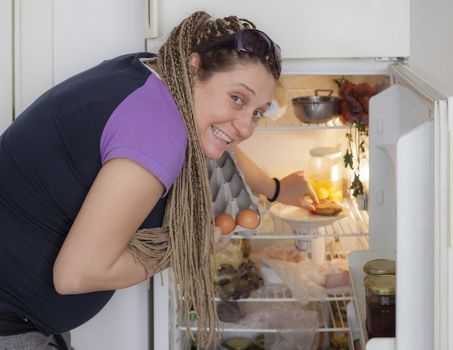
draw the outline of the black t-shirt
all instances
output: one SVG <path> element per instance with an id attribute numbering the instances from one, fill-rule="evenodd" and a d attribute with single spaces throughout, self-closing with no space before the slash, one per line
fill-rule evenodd
<path id="1" fill-rule="evenodd" d="M 140 61 L 140 57 L 151 57 L 148 53 L 126 55 L 106 61 L 95 67 L 71 78 L 49 90 L 22 113 L 0 138 L 0 311 L 10 311 L 27 318 L 44 334 L 58 334 L 77 327 L 98 313 L 113 295 L 113 291 L 96 292 L 74 295 L 59 295 L 53 287 L 53 265 L 65 238 L 101 166 L 99 146 L 103 129 L 114 109 L 133 91 L 143 85 L 151 73 Z M 163 197 L 140 227 L 159 227 L 162 223 L 166 197 Z"/>

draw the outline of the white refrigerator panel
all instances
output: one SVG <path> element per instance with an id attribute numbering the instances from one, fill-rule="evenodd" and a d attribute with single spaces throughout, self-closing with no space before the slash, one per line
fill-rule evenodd
<path id="1" fill-rule="evenodd" d="M 434 294 L 434 128 L 434 121 L 423 123 L 400 138 L 397 145 L 396 166 L 398 175 L 396 184 L 397 190 L 397 290 L 396 341 L 397 349 L 425 350 L 433 348 Z"/>
<path id="2" fill-rule="evenodd" d="M 57 0 L 18 0 L 13 3 L 15 7 L 15 31 L 14 35 L 15 45 L 15 116 L 21 112 L 41 94 L 52 86 L 73 75 L 91 67 L 106 59 L 129 52 L 144 51 L 145 42 L 144 35 L 144 7 L 143 0 L 83 0 L 79 1 Z"/>
<path id="3" fill-rule="evenodd" d="M 122 54 L 144 50 L 144 5 L 143 0 L 82 0 L 76 1 L 53 1 L 53 13 L 54 30 L 53 34 L 54 46 L 54 84 L 65 79 L 105 60 Z"/>
<path id="4" fill-rule="evenodd" d="M 71 331 L 72 345 L 76 350 L 99 350 L 103 349 L 116 350 L 144 350 L 149 349 L 148 338 L 149 327 L 148 320 L 148 290 L 145 282 L 136 286 L 116 291 L 112 298 L 101 312 L 84 324 L 77 328 Z M 163 348 L 154 348 L 157 349 L 165 349 Z"/>
<path id="5" fill-rule="evenodd" d="M 396 167 L 396 151 L 398 139 L 407 132 L 433 117 L 433 111 L 430 104 L 418 95 L 410 88 L 399 84 L 395 84 L 371 99 L 370 104 L 370 205 L 370 249 L 395 249 L 396 239 L 396 217 L 397 213 L 396 206 L 396 176 L 400 176 Z M 417 187 L 413 189 L 414 193 Z"/>
<path id="6" fill-rule="evenodd" d="M 449 326 L 448 272 L 452 265 L 448 263 L 449 208 L 448 189 L 450 181 L 448 136 L 448 106 L 446 97 L 404 66 L 396 65 L 390 68 L 396 84 L 373 98 L 370 107 L 370 196 L 370 249 L 397 248 L 397 292 L 396 343 L 397 349 L 447 349 Z"/>
<path id="7" fill-rule="evenodd" d="M 13 96 L 12 92 L 13 84 L 13 76 L 12 72 L 13 66 L 13 10 L 12 1 L 2 1 L 0 4 L 0 135 L 11 122 L 13 115 Z"/>
<path id="8" fill-rule="evenodd" d="M 178 23 L 185 17 L 197 10 L 204 10 L 215 16 L 225 16 L 234 15 L 252 20 L 259 28 L 263 28 L 282 48 L 283 58 L 291 59 L 298 58 L 333 58 L 348 57 L 409 56 L 409 0 L 342 0 L 338 1 L 322 0 L 305 0 L 301 1 L 285 0 L 276 1 L 270 0 L 232 0 L 228 1 L 216 0 L 194 0 L 190 1 L 176 0 L 159 1 L 159 33 L 164 36 Z"/>

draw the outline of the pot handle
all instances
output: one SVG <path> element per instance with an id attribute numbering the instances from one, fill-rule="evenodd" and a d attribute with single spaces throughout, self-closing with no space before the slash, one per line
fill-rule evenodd
<path id="1" fill-rule="evenodd" d="M 318 95 L 319 97 L 318 92 L 328 92 L 328 95 L 326 96 L 331 96 L 333 92 L 333 90 L 327 89 L 317 89 L 315 90 L 315 94 L 317 97 Z"/>

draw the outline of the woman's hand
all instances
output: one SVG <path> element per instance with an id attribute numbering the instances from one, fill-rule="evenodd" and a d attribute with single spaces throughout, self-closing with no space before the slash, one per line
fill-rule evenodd
<path id="1" fill-rule="evenodd" d="M 311 211 L 315 209 L 313 203 L 317 204 L 319 201 L 317 196 L 314 190 L 306 178 L 304 171 L 298 171 L 286 176 L 280 180 L 280 191 L 279 195 L 276 200 L 282 203 L 301 207 Z M 307 195 L 312 201 L 312 202 L 306 199 Z"/>
<path id="2" fill-rule="evenodd" d="M 213 238 L 214 252 L 215 253 L 216 253 L 226 248 L 227 244 L 228 246 L 228 241 L 221 240 L 222 232 L 220 227 L 215 226 L 215 230 Z"/>

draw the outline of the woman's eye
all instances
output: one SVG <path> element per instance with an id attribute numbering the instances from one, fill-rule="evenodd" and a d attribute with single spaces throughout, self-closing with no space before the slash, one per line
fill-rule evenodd
<path id="1" fill-rule="evenodd" d="M 259 119 L 263 117 L 263 112 L 256 110 L 253 114 L 254 119 L 258 120 Z"/>
<path id="2" fill-rule="evenodd" d="M 243 101 L 242 100 L 239 96 L 233 95 L 231 97 L 234 102 L 239 105 L 243 105 Z"/>

